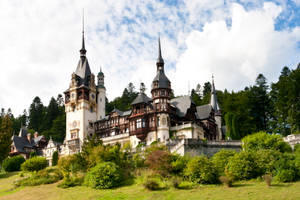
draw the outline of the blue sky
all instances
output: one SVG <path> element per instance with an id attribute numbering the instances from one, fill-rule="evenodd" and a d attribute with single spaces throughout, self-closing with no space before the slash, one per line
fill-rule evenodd
<path id="1" fill-rule="evenodd" d="M 77 0 L 50 1 L 28 0 L 9 0 L 0 2 L 0 21 L 1 25 L 0 40 L 1 45 L 0 52 L 2 66 L 0 76 L 0 107 L 11 108 L 16 115 L 27 109 L 35 96 L 40 96 L 44 105 L 48 105 L 51 97 L 63 92 L 68 88 L 72 74 L 75 70 L 79 59 L 79 51 L 81 43 L 82 9 L 85 9 L 85 26 L 87 55 L 93 73 L 97 74 L 101 66 L 105 75 L 105 82 L 107 90 L 107 95 L 110 100 L 120 95 L 129 82 L 133 82 L 137 88 L 140 82 L 144 82 L 148 88 L 146 92 L 150 94 L 151 82 L 156 72 L 155 62 L 157 57 L 157 37 L 161 36 L 163 57 L 165 61 L 166 73 L 172 83 L 172 87 L 176 95 L 184 95 L 188 93 L 188 89 L 211 80 L 211 75 L 214 74 L 217 89 L 240 90 L 246 86 L 253 85 L 258 74 L 263 73 L 270 83 L 276 81 L 283 66 L 287 65 L 293 69 L 300 61 L 300 0 L 279 0 L 273 1 L 251 0 L 225 0 L 142 1 L 128 0 L 124 1 L 94 0 L 81 1 Z"/>

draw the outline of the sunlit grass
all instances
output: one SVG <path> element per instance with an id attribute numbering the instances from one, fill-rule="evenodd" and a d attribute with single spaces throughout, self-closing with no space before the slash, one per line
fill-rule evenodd
<path id="1" fill-rule="evenodd" d="M 80 186 L 66 189 L 58 188 L 57 183 L 53 184 L 28 187 L 23 187 L 15 189 L 13 183 L 13 182 L 21 177 L 16 173 L 10 173 L 5 175 L 0 174 L 0 199 L 11 200 L 21 199 L 26 200 L 43 199 L 47 200 L 54 199 L 68 199 L 72 200 L 83 199 L 106 199 L 110 200 L 123 199 L 135 199 L 140 200 L 149 199 L 157 199 L 161 200 L 168 199 L 192 200 L 205 199 L 300 199 L 300 182 L 279 184 L 273 183 L 271 187 L 268 187 L 265 182 L 256 180 L 237 182 L 230 188 L 220 185 L 200 185 L 196 186 L 191 189 L 174 189 L 172 186 L 166 189 L 157 191 L 149 191 L 145 189 L 142 184 L 142 178 L 136 179 L 125 186 L 113 189 L 103 190 L 95 190 L 84 186 Z"/>

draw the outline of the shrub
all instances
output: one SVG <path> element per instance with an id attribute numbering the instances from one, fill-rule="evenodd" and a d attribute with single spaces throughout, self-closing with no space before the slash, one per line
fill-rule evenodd
<path id="1" fill-rule="evenodd" d="M 56 182 L 62 179 L 64 177 L 58 168 L 46 168 L 35 173 L 31 174 L 31 176 L 20 180 L 15 183 L 16 186 L 32 186 L 44 184 L 51 184 Z"/>
<path id="2" fill-rule="evenodd" d="M 84 174 L 80 173 L 75 173 L 77 174 L 72 174 L 72 176 L 69 176 L 69 175 L 64 178 L 62 182 L 57 186 L 61 188 L 66 188 L 78 186 L 82 185 L 84 181 Z"/>
<path id="3" fill-rule="evenodd" d="M 7 172 L 19 171 L 20 169 L 21 164 L 24 162 L 25 162 L 25 160 L 23 156 L 19 155 L 20 156 L 15 156 L 10 158 L 6 158 L 3 162 L 2 165 L 3 169 Z"/>
<path id="4" fill-rule="evenodd" d="M 151 179 L 147 178 L 143 185 L 144 185 L 145 188 L 152 191 L 157 190 L 161 189 L 160 188 L 159 184 L 155 179 Z"/>
<path id="5" fill-rule="evenodd" d="M 32 158 L 38 155 L 37 154 L 34 150 L 33 152 L 30 152 L 30 158 Z"/>
<path id="6" fill-rule="evenodd" d="M 172 173 L 176 175 L 182 175 L 184 170 L 185 169 L 188 162 L 190 158 L 189 157 L 185 155 L 186 156 L 181 156 L 177 154 L 172 154 L 171 158 L 172 162 L 171 160 Z"/>
<path id="7" fill-rule="evenodd" d="M 56 166 L 58 162 L 58 152 L 56 151 L 54 151 L 52 157 L 52 166 Z"/>
<path id="8" fill-rule="evenodd" d="M 85 171 L 86 169 L 86 165 L 87 165 L 85 160 L 84 159 L 81 155 L 82 154 L 75 154 L 71 155 L 59 158 L 58 165 L 59 168 L 63 171 L 64 175 L 71 173 L 69 172 L 76 173 L 79 171 Z"/>
<path id="9" fill-rule="evenodd" d="M 215 154 L 213 156 L 211 159 L 212 162 L 217 169 L 219 175 L 225 175 L 225 167 L 228 163 L 229 161 L 237 152 L 233 150 L 227 150 L 223 149 L 221 150 Z"/>
<path id="10" fill-rule="evenodd" d="M 89 186 L 96 189 L 106 189 L 115 187 L 120 185 L 120 184 L 122 180 L 122 175 L 121 171 L 117 165 L 115 163 L 111 162 L 104 162 L 98 164 L 94 167 L 90 169 L 85 178 L 85 185 Z"/>
<path id="11" fill-rule="evenodd" d="M 290 182 L 296 180 L 298 174 L 300 169 L 298 168 L 297 167 L 297 158 L 295 154 L 285 153 L 286 154 L 282 154 L 279 160 L 275 162 L 275 167 L 277 172 L 275 178 L 277 181 L 284 182 Z"/>
<path id="12" fill-rule="evenodd" d="M 181 183 L 181 179 L 180 179 L 176 177 L 172 179 L 172 184 L 174 188 L 178 189 L 181 187 L 179 187 Z"/>
<path id="13" fill-rule="evenodd" d="M 272 175 L 268 174 L 264 174 L 266 175 L 262 175 L 264 176 L 262 177 L 266 183 L 268 185 L 266 186 L 271 186 L 272 178 L 273 180 Z"/>
<path id="14" fill-rule="evenodd" d="M 262 149 L 255 152 L 252 152 L 256 154 L 255 157 L 256 170 L 257 174 L 256 176 L 261 176 L 265 174 L 269 174 L 271 175 L 276 173 L 275 164 L 280 159 L 282 155 L 279 151 L 267 149 Z"/>
<path id="15" fill-rule="evenodd" d="M 281 171 L 280 169 L 275 177 L 276 180 L 280 182 L 291 182 L 295 180 L 295 172 L 293 170 L 289 169 L 282 169 Z"/>
<path id="16" fill-rule="evenodd" d="M 217 177 L 217 171 L 213 164 L 207 157 L 203 156 L 196 156 L 189 161 L 185 170 L 184 171 L 184 175 L 189 178 L 190 181 L 197 183 L 205 183 L 212 184 L 218 182 Z"/>
<path id="17" fill-rule="evenodd" d="M 145 165 L 145 160 L 142 155 L 141 153 L 136 153 L 134 154 L 133 155 L 132 160 L 134 168 L 143 168 Z"/>
<path id="18" fill-rule="evenodd" d="M 258 173 L 257 172 L 256 158 L 256 153 L 252 151 L 243 151 L 233 156 L 228 163 L 225 169 L 225 173 L 227 177 L 228 176 L 232 177 L 236 180 L 238 180 L 256 178 Z"/>
<path id="19" fill-rule="evenodd" d="M 224 185 L 228 187 L 232 187 L 233 182 L 233 178 L 228 176 L 222 176 L 220 177 L 219 178 L 220 182 Z"/>
<path id="20" fill-rule="evenodd" d="M 150 169 L 159 174 L 162 176 L 165 176 L 169 174 L 171 170 L 171 156 L 169 152 L 164 150 L 156 150 L 152 152 L 147 156 L 145 163 Z"/>
<path id="21" fill-rule="evenodd" d="M 30 159 L 25 161 L 21 166 L 21 169 L 24 171 L 38 171 L 43 169 L 47 167 L 47 162 L 45 158 L 44 157 L 40 157 L 36 156 L 37 157 L 30 158 Z"/>
<path id="22" fill-rule="evenodd" d="M 95 147 L 92 149 L 90 154 L 86 155 L 86 157 L 85 157 L 88 162 L 88 168 L 91 168 L 102 162 L 113 162 L 123 169 L 128 169 L 128 171 L 131 167 L 129 157 L 130 154 L 126 151 L 122 151 L 120 144 L 115 144 L 117 145 L 109 146 L 99 145 Z"/>
<path id="23" fill-rule="evenodd" d="M 247 136 L 242 139 L 242 146 L 244 150 L 250 150 L 269 149 L 276 150 L 282 152 L 291 152 L 292 150 L 289 144 L 283 141 L 282 137 L 279 135 L 272 134 L 272 135 L 266 133 L 266 132 L 260 131 L 262 132 L 255 133 Z"/>

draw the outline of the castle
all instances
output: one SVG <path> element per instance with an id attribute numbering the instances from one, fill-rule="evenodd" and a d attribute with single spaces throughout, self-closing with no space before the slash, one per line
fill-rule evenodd
<path id="1" fill-rule="evenodd" d="M 160 38 L 158 41 L 158 57 L 156 63 L 157 71 L 152 83 L 151 90 L 151 98 L 144 93 L 143 87 L 141 87 L 140 92 L 136 98 L 131 104 L 131 109 L 126 111 L 122 111 L 115 109 L 106 115 L 105 111 L 106 89 L 104 83 L 104 73 L 100 70 L 97 76 L 97 86 L 95 83 L 95 76 L 91 71 L 86 54 L 84 32 L 82 34 L 82 47 L 80 50 L 80 58 L 76 70 L 71 77 L 71 82 L 69 88 L 64 92 L 65 96 L 66 128 L 66 136 L 61 153 L 66 155 L 80 152 L 85 139 L 94 135 L 106 144 L 120 143 L 121 145 L 129 142 L 134 149 L 140 144 L 145 145 L 149 145 L 155 141 L 167 144 L 171 139 L 192 139 L 221 140 L 225 137 L 222 130 L 221 119 L 222 115 L 218 103 L 213 79 L 212 82 L 211 101 L 208 105 L 196 106 L 190 96 L 183 96 L 175 98 L 171 98 L 172 92 L 171 81 L 166 77 L 164 66 L 164 61 L 162 56 Z"/>

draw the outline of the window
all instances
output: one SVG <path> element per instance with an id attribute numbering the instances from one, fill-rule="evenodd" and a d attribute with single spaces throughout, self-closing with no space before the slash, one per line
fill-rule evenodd
<path id="1" fill-rule="evenodd" d="M 74 104 L 72 107 L 72 111 L 74 112 L 76 108 L 76 106 Z"/>
<path id="2" fill-rule="evenodd" d="M 142 120 L 142 127 L 144 128 L 146 125 L 145 121 L 147 120 L 143 119 Z"/>
<path id="3" fill-rule="evenodd" d="M 142 120 L 141 119 L 137 119 L 136 122 L 136 128 L 141 128 L 142 126 Z"/>
<path id="4" fill-rule="evenodd" d="M 102 98 L 100 98 L 100 102 L 102 102 Z"/>
<path id="5" fill-rule="evenodd" d="M 160 126 L 160 119 L 161 118 L 157 117 L 157 126 Z"/>
<path id="6" fill-rule="evenodd" d="M 93 112 L 93 106 L 90 106 L 90 112 Z"/>
<path id="7" fill-rule="evenodd" d="M 71 139 L 73 139 L 77 137 L 77 136 L 76 132 L 72 132 L 74 133 L 71 133 Z"/>
<path id="8" fill-rule="evenodd" d="M 165 90 L 162 90 L 161 93 L 162 96 L 165 96 Z"/>

